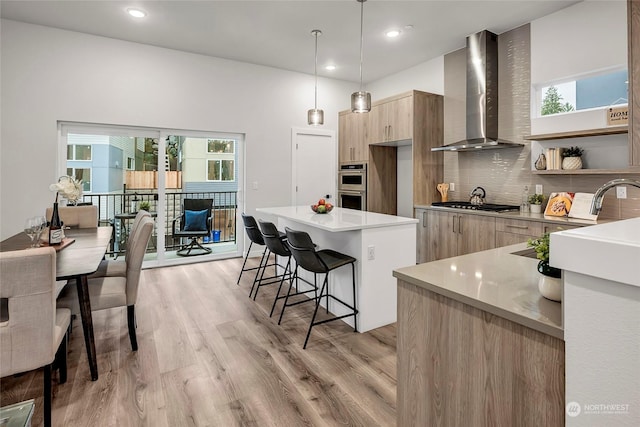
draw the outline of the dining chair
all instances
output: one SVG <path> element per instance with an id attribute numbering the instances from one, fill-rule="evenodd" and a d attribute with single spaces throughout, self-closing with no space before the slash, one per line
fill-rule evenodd
<path id="1" fill-rule="evenodd" d="M 126 269 L 126 277 L 110 276 L 88 279 L 89 296 L 92 312 L 117 307 L 127 307 L 128 330 L 133 352 L 138 350 L 135 328 L 135 305 L 137 297 L 143 259 L 152 233 L 154 222 L 151 217 L 143 217 L 134 234 L 130 235 L 129 250 L 125 259 Z M 80 313 L 76 286 L 67 286 L 63 291 L 58 299 L 58 306 L 70 308 L 72 313 Z"/>
<path id="2" fill-rule="evenodd" d="M 107 260 L 105 259 L 100 264 L 97 271 L 88 277 L 89 279 L 103 277 L 126 277 L 126 261 Z M 151 218 L 151 214 L 145 210 L 139 210 L 135 217 L 128 235 L 134 236 L 141 222 L 142 218 Z M 126 245 L 125 256 L 128 253 L 131 239 L 127 239 Z"/>
<path id="3" fill-rule="evenodd" d="M 67 340 L 70 321 L 70 310 L 66 308 L 56 308 L 55 293 L 56 263 L 56 251 L 51 247 L 23 250 L 0 252 L 0 294 L 1 298 L 0 341 L 0 377 L 21 373 L 44 367 L 44 423 L 46 427 L 51 427 L 52 371 L 54 361 L 60 369 L 60 384 L 66 382 L 67 372 Z"/>
<path id="4" fill-rule="evenodd" d="M 94 228 L 98 226 L 98 207 L 95 205 L 88 205 L 84 206 L 67 206 L 59 207 L 59 216 L 65 227 L 80 228 Z M 48 207 L 46 210 L 46 214 L 45 218 L 49 221 L 51 220 L 52 211 L 52 207 Z"/>

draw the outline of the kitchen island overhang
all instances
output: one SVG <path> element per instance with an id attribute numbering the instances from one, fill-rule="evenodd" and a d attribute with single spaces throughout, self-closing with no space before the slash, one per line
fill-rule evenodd
<path id="1" fill-rule="evenodd" d="M 329 214 L 316 214 L 307 206 L 288 206 L 255 209 L 261 218 L 267 220 L 276 220 L 279 229 L 283 232 L 285 227 L 307 232 L 319 249 L 332 249 L 356 257 L 356 293 L 358 309 L 358 331 L 363 332 L 393 323 L 397 320 L 397 290 L 396 281 L 392 274 L 394 269 L 415 264 L 416 256 L 416 235 L 417 219 L 335 207 Z M 332 293 L 345 301 L 352 301 L 351 288 L 351 270 L 346 268 L 341 268 L 330 273 L 330 285 Z M 342 315 L 347 313 L 346 309 L 330 302 L 329 310 L 336 315 Z M 353 327 L 353 318 L 345 318 L 345 322 Z M 314 276 L 309 275 L 311 282 Z"/>

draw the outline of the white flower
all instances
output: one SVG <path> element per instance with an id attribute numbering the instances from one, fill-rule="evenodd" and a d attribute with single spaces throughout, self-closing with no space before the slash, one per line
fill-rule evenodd
<path id="1" fill-rule="evenodd" d="M 71 202 L 77 202 L 82 195 L 82 182 L 73 178 L 69 176 L 61 176 L 57 183 L 53 184 L 49 187 L 51 191 L 56 191 L 66 199 Z"/>

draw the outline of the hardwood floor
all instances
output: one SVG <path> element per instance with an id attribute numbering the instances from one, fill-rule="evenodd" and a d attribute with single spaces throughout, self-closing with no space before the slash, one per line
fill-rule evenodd
<path id="1" fill-rule="evenodd" d="M 287 308 L 281 326 L 276 325 L 279 305 L 271 320 L 268 315 L 278 285 L 262 287 L 256 301 L 247 298 L 254 272 L 244 273 L 240 287 L 236 282 L 242 259 L 204 263 L 143 271 L 136 308 L 138 325 L 137 331 L 139 351 L 132 353 L 127 332 L 126 309 L 114 309 L 93 313 L 100 378 L 91 383 L 79 319 L 74 322 L 70 344 L 68 381 L 60 386 L 54 381 L 53 426 L 336 426 L 390 426 L 396 424 L 396 324 L 361 334 L 340 321 L 314 327 L 307 350 L 302 348 L 313 306 L 309 303 Z M 15 377 L 2 378 L 0 386 L 2 406 L 32 398 L 37 399 L 33 426 L 43 425 L 42 400 L 43 374 L 42 370 Z M 250 261 L 257 266 L 257 258 Z"/>

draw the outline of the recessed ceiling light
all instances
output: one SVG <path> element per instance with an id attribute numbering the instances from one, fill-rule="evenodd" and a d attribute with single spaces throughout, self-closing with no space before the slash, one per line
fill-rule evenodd
<path id="1" fill-rule="evenodd" d="M 325 68 L 327 71 L 333 71 L 337 68 L 336 67 L 335 65 L 329 65 L 325 66 Z"/>
<path id="2" fill-rule="evenodd" d="M 127 11 L 130 16 L 137 18 L 141 18 L 146 17 L 147 13 L 144 11 L 140 9 L 134 8 L 128 8 Z"/>
<path id="3" fill-rule="evenodd" d="M 388 30 L 385 34 L 387 37 L 392 38 L 398 37 L 400 34 L 401 33 L 400 30 L 394 29 L 392 30 Z"/>

